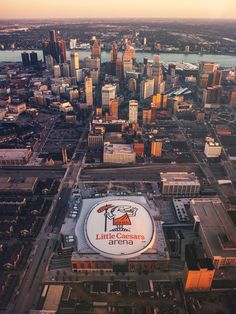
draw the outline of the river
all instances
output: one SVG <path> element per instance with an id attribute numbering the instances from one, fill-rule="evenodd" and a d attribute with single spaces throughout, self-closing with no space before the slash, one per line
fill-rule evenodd
<path id="1" fill-rule="evenodd" d="M 236 55 L 218 55 L 208 54 L 204 55 L 194 54 L 172 53 L 160 53 L 161 61 L 166 62 L 183 62 L 188 63 L 197 64 L 202 61 L 213 62 L 225 67 L 236 67 Z M 0 51 L 0 62 L 17 62 L 21 61 L 21 56 L 22 50 L 4 51 Z M 136 58 L 138 62 L 142 62 L 144 57 L 147 57 L 151 59 L 154 54 L 150 52 L 136 52 Z M 110 53 L 103 51 L 102 54 L 102 62 L 110 61 Z M 80 59 L 90 55 L 90 51 L 84 51 L 80 50 L 79 53 Z M 39 59 L 42 59 L 42 51 L 36 50 L 38 54 Z M 67 56 L 69 60 L 70 51 L 67 51 Z M 31 51 L 26 51 L 29 52 Z"/>

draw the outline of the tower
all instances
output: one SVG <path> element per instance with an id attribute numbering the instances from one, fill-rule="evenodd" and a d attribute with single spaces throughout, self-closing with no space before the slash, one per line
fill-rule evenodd
<path id="1" fill-rule="evenodd" d="M 92 78 L 88 77 L 86 77 L 85 80 L 85 88 L 86 98 L 86 102 L 88 106 L 93 106 L 93 93 Z"/>
<path id="2" fill-rule="evenodd" d="M 62 150 L 62 159 L 64 164 L 67 164 L 68 160 L 67 151 L 65 147 L 63 147 Z"/>
<path id="3" fill-rule="evenodd" d="M 138 119 L 138 102 L 135 100 L 130 100 L 129 103 L 129 122 L 133 123 L 137 123 Z"/>
<path id="4" fill-rule="evenodd" d="M 72 51 L 70 55 L 71 61 L 71 75 L 72 77 L 76 77 L 76 70 L 79 69 L 79 53 L 75 51 L 73 51 L 73 53 Z"/>

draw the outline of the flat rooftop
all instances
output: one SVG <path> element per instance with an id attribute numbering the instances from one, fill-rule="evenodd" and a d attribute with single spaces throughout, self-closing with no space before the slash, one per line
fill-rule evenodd
<path id="1" fill-rule="evenodd" d="M 27 190 L 34 190 L 35 187 L 38 181 L 38 178 L 36 177 L 17 178 L 5 177 L 0 177 L 0 191 L 3 191 L 8 190 L 9 192 L 11 191 L 22 190 L 20 191 Z"/>
<path id="2" fill-rule="evenodd" d="M 181 172 L 167 172 L 165 173 L 160 173 L 160 177 L 162 182 L 167 182 L 170 184 L 178 184 L 179 182 L 181 183 L 190 184 L 195 183 L 193 184 L 198 184 L 200 185 L 199 181 L 195 173 Z"/>
<path id="3" fill-rule="evenodd" d="M 221 201 L 219 198 L 210 198 L 208 199 L 192 199 L 190 202 L 190 208 L 193 216 L 197 215 L 200 220 L 200 225 L 206 240 L 207 240 L 210 249 L 213 256 L 231 257 L 236 257 L 236 230 Z"/>
<path id="4" fill-rule="evenodd" d="M 111 154 L 118 154 L 116 153 L 125 154 L 133 154 L 134 152 L 133 145 L 131 144 L 111 144 L 110 142 L 106 142 L 105 144 L 104 142 L 104 153 Z"/>
<path id="5" fill-rule="evenodd" d="M 17 160 L 17 159 L 21 160 L 26 158 L 27 159 L 29 155 L 29 150 L 27 149 L 0 149 L 0 160 L 13 160 L 11 159 Z"/>

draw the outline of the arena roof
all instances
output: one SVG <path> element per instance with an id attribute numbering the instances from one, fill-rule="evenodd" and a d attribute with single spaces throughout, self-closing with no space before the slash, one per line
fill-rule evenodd
<path id="1" fill-rule="evenodd" d="M 136 257 L 152 246 L 155 239 L 155 231 L 153 219 L 147 209 L 139 203 L 122 199 L 115 199 L 113 200 L 107 200 L 99 203 L 92 207 L 85 220 L 84 231 L 86 239 L 90 247 L 95 251 L 108 258 L 124 259 Z"/>

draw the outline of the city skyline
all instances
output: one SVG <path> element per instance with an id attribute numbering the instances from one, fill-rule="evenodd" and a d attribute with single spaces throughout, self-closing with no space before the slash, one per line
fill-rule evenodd
<path id="1" fill-rule="evenodd" d="M 195 18 L 218 19 L 236 19 L 235 2 L 232 0 L 227 0 L 223 1 L 219 0 L 208 0 L 207 2 L 203 0 L 193 1 L 180 0 L 177 5 L 175 0 L 170 0 L 160 3 L 153 0 L 148 0 L 144 3 L 140 1 L 132 1 L 128 2 L 124 0 L 120 0 L 118 4 L 111 4 L 109 0 L 101 0 L 99 1 L 89 0 L 79 3 L 75 0 L 65 1 L 67 0 L 54 0 L 49 2 L 46 0 L 38 0 L 36 6 L 35 3 L 28 0 L 22 0 L 19 8 L 17 0 L 8 0 L 1 8 L 0 19 L 35 18 L 126 18 L 130 17 L 135 18 Z"/>

